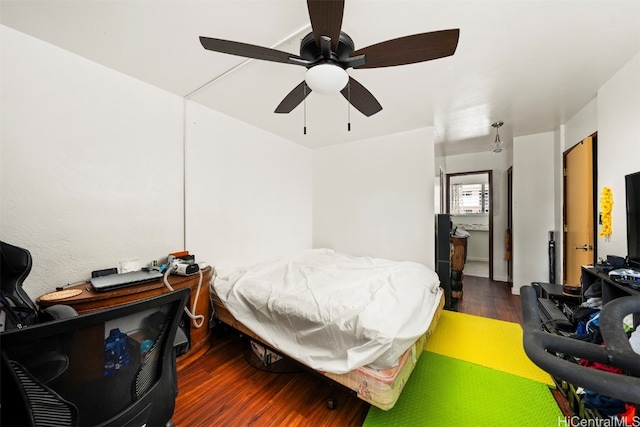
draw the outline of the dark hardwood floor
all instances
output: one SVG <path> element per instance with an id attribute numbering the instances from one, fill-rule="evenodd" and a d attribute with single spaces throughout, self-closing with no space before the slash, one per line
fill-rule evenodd
<path id="1" fill-rule="evenodd" d="M 370 406 L 343 389 L 335 387 L 333 391 L 324 379 L 307 370 L 297 369 L 292 373 L 272 373 L 257 369 L 247 362 L 246 358 L 253 355 L 244 342 L 231 333 L 217 333 L 213 335 L 210 349 L 197 361 L 179 369 L 178 376 L 179 391 L 173 421 L 178 427 L 209 426 L 352 426 L 361 426 Z M 468 276 L 464 278 L 464 294 L 458 305 L 459 312 L 514 322 L 522 323 L 519 297 L 511 294 L 511 290 L 506 283 Z M 335 394 L 336 410 L 328 410 L 326 404 L 332 390 Z"/>
<path id="2" fill-rule="evenodd" d="M 517 323 L 522 324 L 522 315 L 520 301 L 520 297 L 512 294 L 511 289 L 508 283 L 490 281 L 486 278 L 470 276 L 465 276 L 463 280 L 463 298 L 459 300 L 457 310 L 458 312 Z"/>

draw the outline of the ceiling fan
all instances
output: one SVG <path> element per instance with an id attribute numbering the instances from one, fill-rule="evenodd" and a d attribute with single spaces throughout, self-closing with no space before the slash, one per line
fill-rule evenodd
<path id="1" fill-rule="evenodd" d="M 459 29 L 454 29 L 416 34 L 385 41 L 357 50 L 352 39 L 341 30 L 345 0 L 307 0 L 308 8 L 312 31 L 302 39 L 299 56 L 287 52 L 245 43 L 201 36 L 200 41 L 203 47 L 208 50 L 250 58 L 303 66 L 308 69 L 305 79 L 290 92 L 275 109 L 275 113 L 289 113 L 296 107 L 313 91 L 321 93 L 334 93 L 340 91 L 350 104 L 366 116 L 370 116 L 382 110 L 382 106 L 368 90 L 345 71 L 349 68 L 362 69 L 404 65 L 432 60 L 453 55 L 457 47 L 459 36 Z"/>

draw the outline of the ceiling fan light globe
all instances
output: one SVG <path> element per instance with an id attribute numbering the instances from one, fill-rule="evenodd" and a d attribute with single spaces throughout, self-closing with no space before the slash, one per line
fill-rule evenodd
<path id="1" fill-rule="evenodd" d="M 345 69 L 332 64 L 319 64 L 308 69 L 305 77 L 305 81 L 312 91 L 322 94 L 332 94 L 340 92 L 348 84 L 349 77 Z"/>

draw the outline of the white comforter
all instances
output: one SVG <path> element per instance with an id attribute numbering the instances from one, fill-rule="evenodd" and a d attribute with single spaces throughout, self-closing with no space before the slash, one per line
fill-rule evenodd
<path id="1" fill-rule="evenodd" d="M 395 262 L 382 259 L 349 256 L 325 249 L 303 251 L 274 261 L 259 263 L 249 267 L 219 268 L 213 284 L 216 293 L 234 317 L 276 349 L 316 370 L 341 374 L 366 365 L 381 367 L 394 366 L 404 351 L 428 329 L 441 297 L 438 275 L 424 265 L 412 262 Z"/>

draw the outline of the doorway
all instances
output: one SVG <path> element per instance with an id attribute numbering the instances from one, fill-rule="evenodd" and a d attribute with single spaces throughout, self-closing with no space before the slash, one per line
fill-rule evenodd
<path id="1" fill-rule="evenodd" d="M 563 286 L 579 287 L 581 282 L 581 265 L 594 264 L 597 252 L 596 243 L 596 225 L 595 221 L 596 211 L 595 195 L 597 182 L 596 156 L 597 144 L 597 134 L 593 134 L 566 151 L 563 156 L 564 178 L 563 185 L 564 205 L 563 214 Z"/>
<path id="2" fill-rule="evenodd" d="M 469 276 L 486 277 L 493 281 L 493 222 L 492 205 L 493 191 L 491 170 L 446 174 L 446 212 L 450 214 L 453 227 L 461 234 L 468 233 L 465 266 L 463 272 Z"/>

